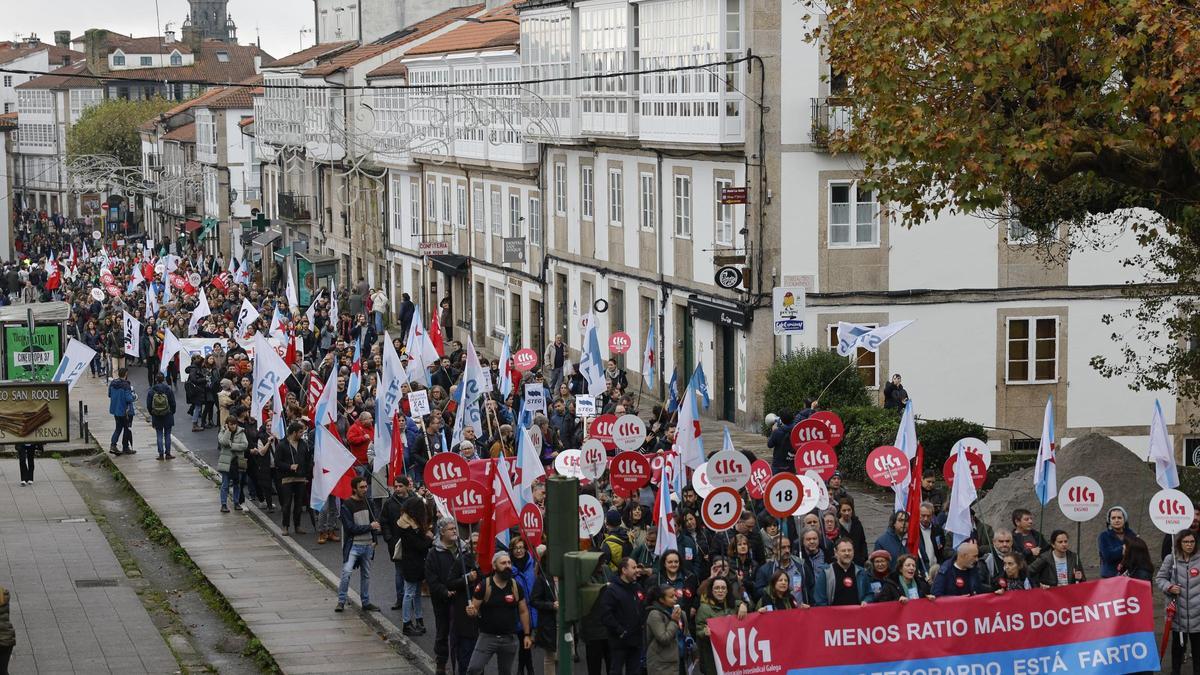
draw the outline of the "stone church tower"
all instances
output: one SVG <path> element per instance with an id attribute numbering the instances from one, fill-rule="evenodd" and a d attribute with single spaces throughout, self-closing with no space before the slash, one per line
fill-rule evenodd
<path id="1" fill-rule="evenodd" d="M 233 21 L 228 15 L 227 8 L 228 0 L 189 0 L 190 10 L 188 17 L 183 26 L 183 32 L 186 40 L 191 32 L 198 40 L 209 39 L 216 39 L 230 43 L 236 43 L 236 27 Z"/>

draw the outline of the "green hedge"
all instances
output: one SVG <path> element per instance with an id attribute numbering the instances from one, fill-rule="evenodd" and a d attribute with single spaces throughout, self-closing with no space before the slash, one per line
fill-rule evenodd
<path id="1" fill-rule="evenodd" d="M 901 416 L 896 411 L 870 406 L 856 406 L 836 410 L 845 425 L 846 435 L 838 449 L 839 467 L 843 474 L 849 478 L 862 481 L 868 481 L 865 470 L 866 458 L 877 447 L 894 443 Z M 932 469 L 940 475 L 942 467 L 955 443 L 962 438 L 973 437 L 987 441 L 986 430 L 979 424 L 958 418 L 941 420 L 917 420 L 917 438 L 924 448 L 926 469 Z"/>
<path id="2" fill-rule="evenodd" d="M 836 409 L 869 405 L 872 399 L 853 368 L 847 369 L 850 360 L 832 351 L 817 349 L 798 349 L 777 359 L 768 370 L 764 398 L 764 411 L 776 413 L 785 408 L 798 411 L 804 408 L 803 402 L 807 398 L 817 397 L 828 386 L 820 401 L 822 407 Z"/>

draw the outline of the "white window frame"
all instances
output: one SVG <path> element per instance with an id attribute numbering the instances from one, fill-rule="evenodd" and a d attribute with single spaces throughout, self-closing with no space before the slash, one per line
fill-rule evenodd
<path id="1" fill-rule="evenodd" d="M 441 217 L 440 222 L 449 224 L 451 220 L 451 216 L 450 185 L 449 181 L 441 181 L 441 208 L 440 213 Z"/>
<path id="2" fill-rule="evenodd" d="M 540 197 L 532 196 L 529 199 L 529 241 L 531 245 L 541 247 L 543 234 L 542 222 L 541 203 Z"/>
<path id="3" fill-rule="evenodd" d="M 653 231 L 657 223 L 656 194 L 655 175 L 649 172 L 640 172 L 639 177 L 639 225 L 643 231 Z"/>
<path id="4" fill-rule="evenodd" d="M 521 199 L 519 193 L 509 193 L 508 197 L 509 229 L 509 234 L 510 238 L 517 238 L 522 236 L 521 217 Z"/>
<path id="5" fill-rule="evenodd" d="M 11 88 L 13 85 L 13 75 L 3 75 L 3 86 L 6 88 Z"/>
<path id="6" fill-rule="evenodd" d="M 581 166 L 581 217 L 590 220 L 593 218 L 594 210 L 594 166 Z"/>
<path id="7" fill-rule="evenodd" d="M 392 175 L 390 183 L 391 187 L 391 205 L 392 213 L 391 221 L 395 240 L 399 240 L 401 234 L 403 230 L 403 218 L 402 207 L 403 203 L 402 190 L 402 184 L 399 176 Z"/>
<path id="8" fill-rule="evenodd" d="M 491 310 L 493 328 L 500 333 L 507 333 L 507 305 L 506 290 L 489 287 L 489 292 L 491 296 Z"/>
<path id="9" fill-rule="evenodd" d="M 720 199 L 723 189 L 732 187 L 734 180 L 726 178 L 716 178 L 714 182 L 714 191 L 716 196 L 714 214 L 714 244 L 718 246 L 733 246 L 736 234 L 735 213 L 734 205 L 721 203 Z"/>
<path id="10" fill-rule="evenodd" d="M 872 236 L 870 240 L 864 241 L 859 239 L 858 234 L 859 223 L 857 216 L 860 206 L 873 202 L 859 202 L 859 181 L 830 181 L 827 186 L 826 195 L 828 211 L 827 238 L 828 248 L 877 248 L 880 244 L 880 231 L 881 227 L 880 208 L 877 191 L 871 190 L 874 200 L 874 213 L 872 217 Z M 834 203 L 831 198 L 834 187 L 848 187 L 848 212 L 849 220 L 845 223 L 834 223 Z M 843 242 L 835 242 L 833 231 L 834 225 L 844 225 L 849 228 L 848 240 Z"/>
<path id="11" fill-rule="evenodd" d="M 139 65 L 142 67 L 148 67 L 153 66 L 153 60 L 152 56 L 140 56 L 139 59 Z"/>
<path id="12" fill-rule="evenodd" d="M 421 216 L 420 193 L 420 182 L 418 178 L 410 177 L 409 196 L 411 213 L 410 214 L 410 235 L 415 238 L 420 237 L 421 233 Z"/>
<path id="13" fill-rule="evenodd" d="M 690 239 L 692 235 L 692 177 L 684 174 L 677 174 L 673 176 L 674 194 L 674 205 L 675 237 L 679 238 Z"/>
<path id="14" fill-rule="evenodd" d="M 862 347 L 858 347 L 853 357 L 847 357 L 848 360 L 854 359 L 856 374 L 863 372 L 869 368 L 872 372 L 873 383 L 863 385 L 873 389 L 879 389 L 881 385 L 880 380 L 880 357 L 876 351 L 873 366 L 863 365 L 860 360 L 864 353 L 869 351 Z M 827 347 L 831 350 L 836 352 L 838 345 L 838 339 L 835 334 L 839 325 L 835 322 L 831 322 L 827 327 Z M 878 323 L 863 323 L 857 324 L 870 329 L 878 328 Z"/>
<path id="15" fill-rule="evenodd" d="M 437 222 L 437 184 L 436 180 L 431 178 L 427 181 L 426 192 L 426 201 L 427 217 L 430 222 Z"/>
<path id="16" fill-rule="evenodd" d="M 1059 359 L 1060 351 L 1059 340 L 1061 324 L 1059 316 L 1029 315 L 1021 316 L 1007 317 L 1005 323 L 1005 351 L 1004 374 L 1006 384 L 1056 384 L 1059 380 Z M 1037 372 L 1037 365 L 1039 360 L 1037 356 L 1037 322 L 1051 319 L 1054 323 L 1054 353 L 1053 357 L 1054 369 L 1053 379 L 1038 379 Z M 1028 334 L 1026 338 L 1028 350 L 1028 356 L 1026 360 L 1029 378 L 1023 380 L 1011 379 L 1009 369 L 1012 362 L 1011 348 L 1013 340 L 1011 336 L 1012 323 L 1022 321 L 1028 322 Z"/>
<path id="17" fill-rule="evenodd" d="M 474 231 L 482 233 L 486 231 L 486 213 L 485 192 L 482 183 L 476 183 L 472 185 L 473 212 L 472 216 Z"/>
<path id="18" fill-rule="evenodd" d="M 559 162 L 554 164 L 555 194 L 555 206 L 556 214 L 561 215 L 565 215 L 567 210 L 567 192 L 566 163 Z"/>
<path id="19" fill-rule="evenodd" d="M 460 182 L 456 185 L 457 217 L 457 225 L 459 229 L 466 229 L 467 225 L 467 189 L 465 183 Z"/>
<path id="20" fill-rule="evenodd" d="M 620 169 L 609 169 L 608 177 L 609 177 L 608 191 L 609 201 L 609 225 L 615 227 L 621 227 L 623 223 L 623 171 Z"/>
<path id="21" fill-rule="evenodd" d="M 501 194 L 499 188 L 494 188 L 490 191 L 491 221 L 491 234 L 495 236 L 502 236 L 503 220 Z"/>

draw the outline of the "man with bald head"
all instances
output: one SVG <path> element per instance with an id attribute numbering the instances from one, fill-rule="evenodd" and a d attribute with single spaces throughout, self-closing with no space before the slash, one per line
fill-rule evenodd
<path id="1" fill-rule="evenodd" d="M 980 572 L 977 565 L 979 554 L 977 545 L 968 541 L 959 545 L 954 558 L 946 561 L 941 567 L 934 581 L 932 592 L 936 597 L 973 595 L 983 592 Z"/>

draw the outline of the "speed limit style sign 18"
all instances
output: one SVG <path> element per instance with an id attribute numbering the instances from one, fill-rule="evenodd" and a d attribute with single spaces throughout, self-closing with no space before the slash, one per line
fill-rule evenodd
<path id="1" fill-rule="evenodd" d="M 799 478 L 795 474 L 788 472 L 782 472 L 775 475 L 768 481 L 764 496 L 764 506 L 769 513 L 777 518 L 785 518 L 792 515 L 799 506 L 804 497 L 804 488 Z"/>
<path id="2" fill-rule="evenodd" d="M 706 526 L 710 529 L 718 532 L 727 530 L 735 525 L 740 517 L 743 507 L 739 493 L 733 487 L 716 487 L 704 500 L 702 506 L 702 518 Z"/>

